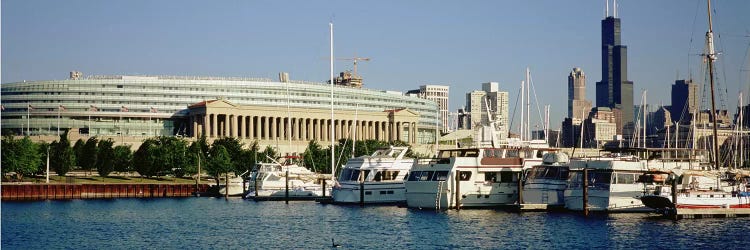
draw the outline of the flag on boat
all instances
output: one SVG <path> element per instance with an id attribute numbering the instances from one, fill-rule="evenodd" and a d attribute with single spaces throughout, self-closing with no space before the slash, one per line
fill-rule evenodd
<path id="1" fill-rule="evenodd" d="M 4 111 L 5 109 L 4 105 L 0 105 L 0 111 Z"/>
<path id="2" fill-rule="evenodd" d="M 123 106 L 121 108 L 121 112 L 128 112 L 129 110 L 127 107 Z"/>
<path id="3" fill-rule="evenodd" d="M 156 108 L 152 107 L 150 108 L 150 112 L 155 113 L 159 112 L 158 111 Z"/>
<path id="4" fill-rule="evenodd" d="M 98 108 L 96 106 L 92 105 L 90 105 L 89 111 L 92 111 L 97 112 L 98 110 Z"/>
<path id="5" fill-rule="evenodd" d="M 63 105 L 59 105 L 58 109 L 61 111 L 66 111 L 66 109 Z"/>
<path id="6" fill-rule="evenodd" d="M 29 111 L 34 110 L 34 107 L 29 104 L 27 107 L 27 108 Z"/>

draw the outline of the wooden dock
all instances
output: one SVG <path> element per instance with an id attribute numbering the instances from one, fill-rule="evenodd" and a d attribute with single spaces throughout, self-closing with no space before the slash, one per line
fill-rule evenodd
<path id="1" fill-rule="evenodd" d="M 746 217 L 750 217 L 750 208 L 713 208 L 691 209 L 678 208 L 675 215 L 674 215 L 673 219 L 681 219 L 704 218 L 723 218 Z"/>
<path id="2" fill-rule="evenodd" d="M 79 199 L 98 199 L 121 198 L 146 198 L 169 197 L 189 197 L 196 193 L 205 192 L 209 185 L 205 184 L 196 186 L 195 184 L 6 184 L 4 182 L 0 188 L 0 196 L 2 201 L 25 200 L 56 200 Z"/>

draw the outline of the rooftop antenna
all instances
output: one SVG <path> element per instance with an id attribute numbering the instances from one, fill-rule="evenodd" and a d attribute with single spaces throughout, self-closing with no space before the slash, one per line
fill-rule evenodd
<path id="1" fill-rule="evenodd" d="M 609 15 L 609 0 L 605 0 L 606 4 L 605 11 L 605 17 L 606 19 Z"/>
<path id="2" fill-rule="evenodd" d="M 616 18 L 617 18 L 617 0 L 613 0 L 613 14 L 614 12 L 613 17 Z"/>

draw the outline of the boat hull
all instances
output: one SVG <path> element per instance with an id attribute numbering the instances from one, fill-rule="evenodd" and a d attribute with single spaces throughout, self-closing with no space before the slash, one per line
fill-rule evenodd
<path id="1" fill-rule="evenodd" d="M 406 202 L 404 182 L 398 182 L 386 183 L 382 182 L 364 182 L 364 199 L 361 199 L 360 183 L 339 183 L 340 186 L 332 188 L 332 197 L 334 203 L 345 204 L 358 204 L 362 202 L 366 204 L 401 204 Z"/>

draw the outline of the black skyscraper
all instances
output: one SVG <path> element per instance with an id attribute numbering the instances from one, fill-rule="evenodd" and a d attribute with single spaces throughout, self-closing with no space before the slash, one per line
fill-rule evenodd
<path id="1" fill-rule="evenodd" d="M 623 132 L 623 127 L 628 128 L 633 126 L 634 115 L 633 98 L 633 82 L 627 80 L 627 46 L 621 45 L 620 34 L 620 19 L 609 15 L 608 17 L 601 21 L 602 29 L 602 80 L 596 83 L 596 107 L 607 107 L 620 109 L 622 112 L 621 122 L 617 124 L 617 130 L 618 134 L 630 134 L 627 129 Z"/>

